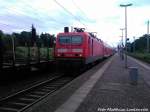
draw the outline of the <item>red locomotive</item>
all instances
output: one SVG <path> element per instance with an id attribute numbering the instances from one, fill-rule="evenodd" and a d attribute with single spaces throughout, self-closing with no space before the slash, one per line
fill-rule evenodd
<path id="1" fill-rule="evenodd" d="M 84 28 L 74 28 L 74 30 L 73 32 L 69 32 L 69 28 L 67 27 L 65 27 L 65 29 L 64 33 L 59 33 L 57 36 L 56 40 L 55 55 L 55 59 L 59 62 L 65 63 L 72 62 L 84 65 L 85 64 L 93 63 L 94 62 L 105 57 L 112 55 L 112 48 L 111 48 L 107 45 L 100 39 L 97 38 L 93 33 L 85 32 L 84 33 Z"/>

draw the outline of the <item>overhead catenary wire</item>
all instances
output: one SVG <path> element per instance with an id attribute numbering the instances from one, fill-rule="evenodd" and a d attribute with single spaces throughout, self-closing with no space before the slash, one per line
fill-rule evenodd
<path id="1" fill-rule="evenodd" d="M 54 0 L 56 4 L 57 4 L 65 11 L 70 15 L 77 21 L 83 25 L 84 25 L 84 26 L 87 30 L 87 27 L 84 23 L 83 24 L 79 18 L 72 14 L 72 12 L 71 12 L 61 4 L 56 0 Z"/>
<path id="2" fill-rule="evenodd" d="M 86 19 L 89 19 L 89 17 L 87 17 L 87 16 L 83 10 L 76 4 L 74 0 L 72 0 L 73 3 L 78 10 L 84 15 L 85 15 Z"/>
<path id="3" fill-rule="evenodd" d="M 34 10 L 31 12 L 38 17 L 32 16 L 31 15 L 26 13 L 27 12 L 23 12 L 23 13 L 19 11 L 18 13 L 17 8 L 9 8 L 5 6 L 4 9 L 5 7 L 5 11 L 9 13 L 12 12 L 16 14 L 20 15 L 20 14 L 30 18 L 32 18 L 36 21 L 41 21 L 43 18 L 45 22 L 47 21 L 45 17 L 41 16 L 43 14 L 39 14 L 35 8 L 33 8 L 33 6 L 28 3 L 24 1 L 23 0 L 24 5 L 28 7 L 27 8 L 30 10 Z M 59 29 L 61 25 L 65 25 L 67 23 L 64 23 L 60 21 L 59 21 L 56 19 L 48 15 L 50 14 L 47 14 L 47 15 L 48 19 L 49 19 L 51 20 L 47 23 L 52 22 L 54 23 L 52 24 L 58 24 L 56 25 L 51 26 L 53 27 L 53 28 L 58 30 L 58 27 Z M 29 22 L 35 23 L 27 19 L 22 19 L 21 21 L 25 23 L 31 23 Z M 17 27 L 18 26 L 19 29 L 20 28 L 20 25 L 16 25 L 13 27 L 16 27 L 17 29 Z M 6 25 L 10 26 L 14 26 L 9 24 Z"/>
<path id="4" fill-rule="evenodd" d="M 21 13 L 20 10 L 18 13 L 17 8 L 12 9 L 7 7 L 4 8 L 8 9 L 7 12 L 16 12 L 14 13 L 21 15 L 19 14 L 26 16 L 30 18 L 33 18 L 36 22 L 36 20 L 41 21 L 41 19 L 44 19 L 44 21 L 48 21 L 46 20 L 48 19 L 43 16 L 41 15 L 43 14 L 39 14 L 35 8 L 33 8 L 33 6 L 28 3 L 29 2 L 23 1 L 25 5 L 26 5 L 29 10 L 34 10 L 32 11 L 33 13 L 33 14 L 37 15 L 37 17 L 33 16 L 32 16 L 26 12 Z M 87 27 L 84 23 L 81 22 L 81 21 L 78 17 L 74 15 L 66 8 L 55 0 L 54 0 L 57 4 L 58 5 L 66 11 L 64 12 L 66 12 L 72 16 L 75 20 L 84 25 L 84 27 L 88 28 Z M 60 25 L 55 25 L 55 29 L 61 28 L 59 27 L 62 25 L 67 25 L 61 21 L 58 20 L 50 16 L 49 15 L 48 13 L 47 15 L 50 20 L 49 24 L 51 22 L 55 23 L 53 24 L 58 24 Z M 20 20 L 25 23 L 28 23 L 33 22 L 27 19 L 22 19 L 24 20 Z M 17 25 L 15 25 L 15 27 L 18 26 L 20 29 L 20 24 L 19 26 Z M 8 25 L 11 26 L 13 25 Z M 54 25 L 53 26 L 54 28 Z"/>
<path id="5" fill-rule="evenodd" d="M 15 8 L 18 6 L 11 8 L 11 6 L 9 7 L 5 6 L 2 8 L 6 10 L 4 11 L 8 13 L 13 13 L 19 15 L 23 15 L 27 17 L 32 18 L 36 20 L 40 20 L 45 18 L 41 16 L 42 14 L 37 13 L 37 10 L 36 9 L 31 6 L 33 5 L 29 5 L 27 2 L 23 1 L 22 1 L 25 7 L 26 6 L 27 6 L 26 9 L 34 10 L 32 12 L 32 14 L 36 15 L 36 17 L 34 16 L 30 16 L 30 13 L 27 14 L 26 12 L 16 11 L 19 9 Z M 54 22 L 58 24 L 58 23 L 63 24 L 65 23 L 61 23 L 55 19 L 51 17 L 50 18 L 49 17 L 50 21 Z M 26 19 L 20 21 L 26 22 L 30 21 Z M 49 16 L 48 14 L 47 16 Z"/>
<path id="6" fill-rule="evenodd" d="M 6 12 L 9 12 L 7 13 L 12 12 L 14 13 L 15 11 L 15 13 L 20 15 L 20 14 L 30 18 L 31 18 L 35 19 L 33 20 L 42 21 L 40 20 L 44 18 L 41 16 L 36 12 L 33 13 L 36 15 L 38 15 L 38 18 L 37 18 L 33 16 L 28 15 L 24 13 L 20 13 L 15 10 L 17 9 L 11 9 L 10 11 L 10 8 L 5 7 L 6 10 L 7 8 Z M 60 24 L 58 25 L 62 24 L 65 25 L 65 23 L 61 23 L 53 18 L 49 17 L 51 23 L 52 22 L 56 24 Z M 22 19 L 21 21 L 26 23 L 33 22 L 27 19 Z M 58 29 L 58 28 L 59 27 L 55 28 Z M 35 10 L 34 8 L 33 10 Z M 10 18 L 11 18 L 11 17 L 10 16 Z"/>
<path id="7" fill-rule="evenodd" d="M 39 18 L 39 15 L 42 19 L 44 17 L 40 16 L 42 15 L 36 12 L 38 11 L 35 11 L 37 9 L 33 8 L 33 6 L 28 3 L 29 2 L 24 1 L 25 5 L 29 6 L 27 7 L 29 8 L 34 11 L 33 12 L 33 13 L 37 15 L 37 13 Z M 66 24 L 62 22 L 61 22 L 49 15 L 49 13 L 45 13 L 48 14 L 45 16 L 49 17 L 47 18 L 54 22 L 64 25 Z"/>

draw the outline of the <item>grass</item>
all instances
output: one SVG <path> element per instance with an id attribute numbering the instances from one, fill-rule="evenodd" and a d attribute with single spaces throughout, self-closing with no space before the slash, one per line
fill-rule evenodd
<path id="1" fill-rule="evenodd" d="M 129 55 L 141 60 L 146 62 L 150 63 L 150 53 L 144 53 L 137 52 L 133 53 L 129 53 Z"/>

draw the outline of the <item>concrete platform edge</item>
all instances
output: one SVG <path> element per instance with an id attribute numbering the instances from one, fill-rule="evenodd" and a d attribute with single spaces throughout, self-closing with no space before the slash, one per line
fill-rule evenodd
<path id="1" fill-rule="evenodd" d="M 109 60 L 108 61 L 108 62 L 103 65 L 101 69 L 97 71 L 94 75 L 90 77 L 90 79 L 85 82 L 80 88 L 76 90 L 74 94 L 63 104 L 54 112 L 75 112 L 76 110 L 79 106 L 90 91 L 98 80 L 103 74 L 107 68 L 108 68 L 112 61 L 114 57 L 114 56 Z"/>

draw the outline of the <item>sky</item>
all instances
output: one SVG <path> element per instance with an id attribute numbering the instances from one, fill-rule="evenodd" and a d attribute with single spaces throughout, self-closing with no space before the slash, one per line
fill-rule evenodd
<path id="1" fill-rule="evenodd" d="M 125 8 L 121 7 L 120 8 L 120 4 L 125 4 L 132 3 L 133 5 L 127 8 L 127 35 L 132 43 L 134 35 L 136 39 L 143 35 L 147 33 L 147 21 L 150 20 L 150 0 L 0 0 L 0 28 L 3 32 L 8 33 L 26 31 L 31 31 L 31 26 L 33 23 L 39 35 L 43 32 L 46 32 L 57 35 L 57 33 L 62 32 L 65 26 L 74 27 L 85 27 L 87 32 L 97 32 L 97 37 L 101 39 L 107 43 L 112 46 L 117 46 L 121 39 L 122 33 L 120 29 L 125 27 Z"/>

